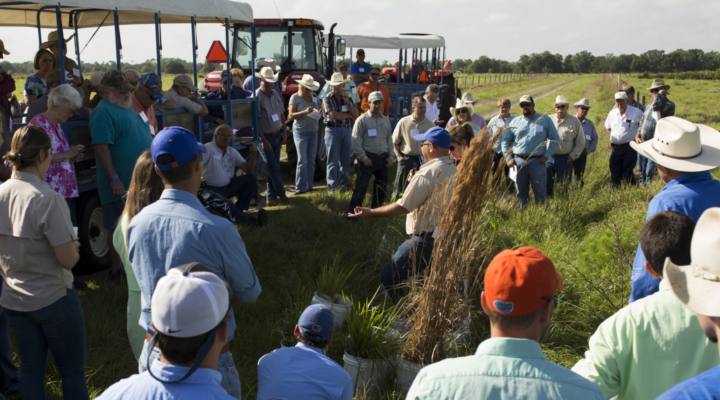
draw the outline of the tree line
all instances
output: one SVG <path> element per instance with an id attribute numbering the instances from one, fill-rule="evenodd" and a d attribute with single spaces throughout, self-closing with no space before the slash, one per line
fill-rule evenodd
<path id="1" fill-rule="evenodd" d="M 600 73 L 613 72 L 617 73 L 668 72 L 680 72 L 714 70 L 720 69 L 720 54 L 716 51 L 705 52 L 699 49 L 679 49 L 666 54 L 664 50 L 651 50 L 639 55 L 631 54 L 623 54 L 619 55 L 609 54 L 597 56 L 588 51 L 584 51 L 564 56 L 546 51 L 542 53 L 533 53 L 529 55 L 521 55 L 517 62 L 512 62 L 481 56 L 476 60 L 464 59 L 457 59 L 452 62 L 453 70 L 469 73 L 526 73 L 530 72 L 563 73 Z"/>
<path id="2" fill-rule="evenodd" d="M 193 66 L 191 61 L 187 61 L 177 58 L 162 58 L 162 74 L 179 74 L 192 73 Z M 11 74 L 22 75 L 28 75 L 36 72 L 32 61 L 27 61 L 19 63 L 14 63 L 7 61 L 2 61 L 0 64 L 4 70 Z M 153 58 L 140 63 L 128 62 L 122 62 L 122 70 L 134 69 L 143 74 L 153 72 L 157 73 L 157 61 Z M 117 69 L 117 63 L 114 61 L 89 63 L 80 61 L 84 75 L 88 75 L 96 71 L 108 72 L 106 71 Z M 221 69 L 220 64 L 207 63 L 197 62 L 198 73 L 207 73 L 217 69 Z"/>

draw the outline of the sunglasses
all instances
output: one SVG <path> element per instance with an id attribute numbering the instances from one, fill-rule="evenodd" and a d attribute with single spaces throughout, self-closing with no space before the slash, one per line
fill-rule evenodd
<path id="1" fill-rule="evenodd" d="M 578 107 L 581 108 L 579 109 L 585 111 L 589 111 L 589 108 L 582 107 Z"/>
<path id="2" fill-rule="evenodd" d="M 659 89 L 651 89 L 650 92 L 654 94 L 655 93 L 659 92 L 661 90 Z"/>
<path id="3" fill-rule="evenodd" d="M 449 148 L 450 151 L 455 151 L 456 147 L 453 145 L 452 144 Z"/>
<path id="4" fill-rule="evenodd" d="M 554 304 L 555 309 L 556 308 L 559 300 L 559 296 L 555 295 L 553 296 L 545 296 L 541 297 L 541 299 L 546 300 L 552 300 Z"/>
<path id="5" fill-rule="evenodd" d="M 533 104 L 531 103 L 524 103 L 520 104 L 521 109 L 522 108 L 526 108 L 531 106 Z"/>
<path id="6" fill-rule="evenodd" d="M 377 73 L 372 73 L 369 75 L 374 76 L 378 76 L 381 74 Z"/>
<path id="7" fill-rule="evenodd" d="M 468 112 L 466 108 L 465 110 L 464 108 L 460 110 L 459 109 L 459 113 L 466 113 Z"/>
<path id="8" fill-rule="evenodd" d="M 557 106 L 554 108 L 559 109 L 563 109 L 567 107 L 567 105 L 559 105 L 561 106 Z"/>

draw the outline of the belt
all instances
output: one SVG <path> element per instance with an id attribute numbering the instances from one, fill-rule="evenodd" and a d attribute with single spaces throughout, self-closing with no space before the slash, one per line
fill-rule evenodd
<path id="1" fill-rule="evenodd" d="M 611 147 L 621 147 L 628 146 L 630 142 L 626 142 L 628 143 L 619 144 L 615 144 L 611 143 Z"/>
<path id="2" fill-rule="evenodd" d="M 326 122 L 326 127 L 333 127 L 348 128 L 352 127 L 352 124 L 336 123 L 332 123 L 328 122 L 327 124 Z"/>
<path id="3" fill-rule="evenodd" d="M 264 133 L 264 136 L 272 137 L 276 137 L 280 132 L 279 130 L 278 132 L 270 133 Z"/>
<path id="4" fill-rule="evenodd" d="M 226 343 L 221 350 L 221 354 L 223 354 L 229 351 L 229 343 Z M 146 333 L 146 339 L 149 343 L 151 341 L 152 337 L 150 334 Z"/>
<path id="5" fill-rule="evenodd" d="M 381 154 L 377 154 L 366 152 L 365 151 L 366 156 L 370 157 L 371 158 L 384 159 L 388 158 L 387 155 L 387 153 Z"/>
<path id="6" fill-rule="evenodd" d="M 541 156 L 532 156 L 518 155 L 516 154 L 515 156 L 522 159 L 528 160 L 538 158 Z"/>
<path id="7" fill-rule="evenodd" d="M 402 153 L 398 153 L 404 158 L 411 158 L 418 159 L 421 157 L 419 156 L 407 155 L 407 154 L 400 152 Z"/>

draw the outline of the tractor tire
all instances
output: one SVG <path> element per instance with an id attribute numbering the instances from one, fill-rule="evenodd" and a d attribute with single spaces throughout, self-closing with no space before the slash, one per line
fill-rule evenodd
<path id="1" fill-rule="evenodd" d="M 455 106 L 456 99 L 461 97 L 460 90 L 455 88 L 455 82 L 454 77 L 443 77 L 442 94 L 441 105 L 439 109 L 439 119 L 446 122 L 443 123 L 443 128 L 452 117 L 452 115 L 450 112 L 450 108 Z"/>
<path id="2" fill-rule="evenodd" d="M 77 208 L 78 226 L 78 237 L 80 244 L 80 260 L 76 266 L 72 270 L 75 275 L 83 275 L 95 273 L 111 267 L 111 261 L 109 251 L 107 244 L 107 236 L 111 233 L 103 227 L 103 214 L 99 196 L 97 192 L 90 192 L 83 200 Z"/>
<path id="3" fill-rule="evenodd" d="M 379 82 L 388 83 L 396 83 L 396 80 L 394 76 L 389 74 L 381 74 L 379 78 Z"/>
<path id="4" fill-rule="evenodd" d="M 287 131 L 287 139 L 285 147 L 286 147 L 287 161 L 290 171 L 291 176 L 295 176 L 298 158 L 297 154 L 297 150 L 294 143 L 292 125 L 293 127 L 293 121 L 289 121 L 286 125 Z"/>

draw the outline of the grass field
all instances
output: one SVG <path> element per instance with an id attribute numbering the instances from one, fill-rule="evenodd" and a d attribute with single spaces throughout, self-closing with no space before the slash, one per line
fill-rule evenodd
<path id="1" fill-rule="evenodd" d="M 558 92 L 574 102 L 583 97 L 589 98 L 592 106 L 589 117 L 596 125 L 600 138 L 597 152 L 589 155 L 585 187 L 560 188 L 546 207 L 531 206 L 523 213 L 518 210 L 513 191 L 501 191 L 495 194 L 488 211 L 488 235 L 494 236 L 497 250 L 520 246 L 533 246 L 547 254 L 554 262 L 564 280 L 565 287 L 548 336 L 543 345 L 546 357 L 569 368 L 583 355 L 589 337 L 600 323 L 626 303 L 630 290 L 629 278 L 639 230 L 644 221 L 648 202 L 664 186 L 658 179 L 646 190 L 628 186 L 611 192 L 608 165 L 610 146 L 608 134 L 602 125 L 612 105 L 616 83 L 598 75 L 560 77 L 551 87 L 558 86 L 562 80 L 579 80 Z M 293 197 L 291 206 L 268 208 L 270 222 L 261 228 L 238 228 L 264 290 L 256 305 L 234 307 L 238 328 L 231 347 L 242 384 L 243 398 L 255 398 L 257 387 L 256 364 L 261 356 L 284 344 L 293 345 L 292 330 L 301 311 L 308 305 L 318 285 L 316 281 L 322 265 L 333 264 L 338 268 L 355 268 L 342 291 L 359 302 L 372 296 L 380 285 L 379 270 L 404 237 L 404 218 L 389 220 L 366 220 L 349 224 L 344 217 L 351 194 L 330 195 L 321 190 L 310 194 Z M 137 372 L 137 367 L 125 334 L 127 290 L 125 283 L 108 282 L 104 272 L 86 278 L 91 287 L 80 294 L 85 316 L 88 384 L 94 397 L 115 382 Z M 677 114 L 698 122 L 707 122 L 717 128 L 717 104 L 706 100 L 720 91 L 720 82 L 686 80 L 681 83 L 670 81 L 672 99 L 677 105 Z M 478 312 L 471 326 L 471 342 L 466 353 L 474 353 L 477 344 L 488 337 L 487 320 Z M 327 354 L 341 364 L 347 333 L 339 330 Z M 50 399 L 62 399 L 58 372 L 51 362 L 47 386 Z M 536 111 L 553 113 L 554 94 L 537 101 Z M 649 87 L 649 82 L 623 77 L 639 89 Z M 381 398 L 402 398 L 390 387 L 386 387 Z M 290 167 L 283 161 L 284 181 L 289 187 L 293 182 L 287 174 Z M 511 93 L 540 85 L 509 89 Z M 515 115 L 520 115 L 520 109 L 512 109 Z"/>

